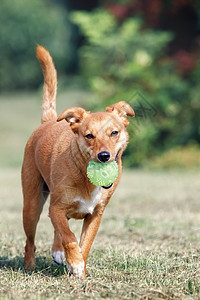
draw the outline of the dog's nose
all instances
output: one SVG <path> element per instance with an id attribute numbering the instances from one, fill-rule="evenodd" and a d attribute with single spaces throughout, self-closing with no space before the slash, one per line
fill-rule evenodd
<path id="1" fill-rule="evenodd" d="M 104 163 L 108 161 L 110 158 L 110 153 L 106 151 L 102 151 L 104 152 L 100 152 L 98 155 L 98 157 L 99 161 Z"/>

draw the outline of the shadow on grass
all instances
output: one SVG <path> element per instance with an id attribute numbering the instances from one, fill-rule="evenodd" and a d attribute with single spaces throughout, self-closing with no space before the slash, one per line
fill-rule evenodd
<path id="1" fill-rule="evenodd" d="M 68 271 L 65 264 L 58 265 L 56 264 L 52 261 L 48 260 L 44 257 L 41 256 L 36 258 L 36 263 L 35 270 L 30 271 L 26 271 L 23 257 L 19 256 L 14 257 L 16 258 L 10 259 L 5 256 L 1 257 L 0 258 L 0 269 L 8 270 L 12 270 L 15 272 L 22 271 L 23 273 L 32 274 L 41 274 L 45 276 L 56 277 L 57 277 L 68 274 Z"/>

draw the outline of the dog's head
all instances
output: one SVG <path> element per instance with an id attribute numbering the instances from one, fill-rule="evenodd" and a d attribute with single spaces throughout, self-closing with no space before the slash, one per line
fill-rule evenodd
<path id="1" fill-rule="evenodd" d="M 92 113 L 88 112 L 83 109 L 78 107 L 74 107 L 64 110 L 58 118 L 57 121 L 60 121 L 64 119 L 70 124 L 71 128 L 76 135 L 79 141 L 79 146 L 81 151 L 88 154 L 91 160 L 98 162 L 107 162 L 117 160 L 119 154 L 122 153 L 126 146 L 128 141 L 128 134 L 126 128 L 129 123 L 126 116 L 134 117 L 134 112 L 130 105 L 124 101 L 121 101 L 108 107 L 107 107 L 105 112 Z"/>

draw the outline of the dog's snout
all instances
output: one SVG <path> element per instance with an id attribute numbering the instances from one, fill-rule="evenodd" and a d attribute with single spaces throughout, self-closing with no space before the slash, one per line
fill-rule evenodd
<path id="1" fill-rule="evenodd" d="M 99 153 L 98 156 L 99 161 L 104 163 L 108 161 L 110 158 L 110 153 L 106 151 L 103 151 Z"/>

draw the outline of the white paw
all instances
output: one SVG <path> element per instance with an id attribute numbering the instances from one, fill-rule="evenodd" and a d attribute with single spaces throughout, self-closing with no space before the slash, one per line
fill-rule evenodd
<path id="1" fill-rule="evenodd" d="M 52 255 L 54 262 L 58 264 L 62 264 L 64 262 L 65 258 L 65 256 L 64 251 L 56 251 L 52 253 Z"/>
<path id="2" fill-rule="evenodd" d="M 85 265 L 84 261 L 78 264 L 74 264 L 70 265 L 66 262 L 67 267 L 70 274 L 71 274 L 78 278 L 81 278 L 83 274 L 84 269 L 84 265 Z"/>

